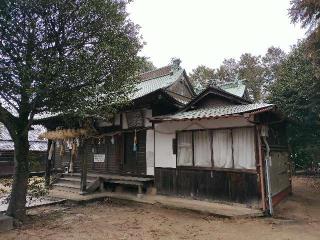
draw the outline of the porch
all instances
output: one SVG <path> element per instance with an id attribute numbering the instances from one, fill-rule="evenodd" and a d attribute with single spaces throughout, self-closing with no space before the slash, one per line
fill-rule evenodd
<path id="1" fill-rule="evenodd" d="M 162 207 L 174 209 L 178 209 L 212 215 L 214 216 L 228 218 L 242 218 L 259 217 L 264 216 L 263 210 L 257 209 L 249 208 L 244 205 L 240 204 L 230 204 L 218 202 L 214 202 L 197 200 L 191 199 L 168 196 L 155 195 L 147 193 L 139 197 L 137 195 L 127 192 L 113 192 L 107 191 L 97 192 L 90 194 L 84 195 L 74 192 L 57 191 L 54 189 L 50 191 L 50 196 L 57 198 L 64 199 L 68 201 L 73 203 L 80 204 L 87 203 L 95 201 L 102 201 L 106 199 L 111 199 L 119 201 L 137 202 L 143 204 L 149 204 Z"/>
<path id="2" fill-rule="evenodd" d="M 93 173 L 86 173 L 86 179 L 81 179 L 81 173 L 64 173 L 58 175 L 53 181 L 53 189 L 57 192 L 59 191 L 66 194 L 71 193 L 81 195 L 91 194 L 99 190 L 103 192 L 106 190 L 113 192 L 119 191 L 123 188 L 130 188 L 131 192 L 137 192 L 139 198 L 143 193 L 152 191 L 154 183 L 154 177 L 140 177 L 119 175 L 115 174 Z M 85 191 L 82 190 L 85 189 Z"/>

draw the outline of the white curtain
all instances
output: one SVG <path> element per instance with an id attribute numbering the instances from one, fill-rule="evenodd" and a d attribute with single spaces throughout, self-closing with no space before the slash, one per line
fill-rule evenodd
<path id="1" fill-rule="evenodd" d="M 213 157 L 214 167 L 223 168 L 232 168 L 233 166 L 232 153 L 232 143 L 231 130 L 216 130 L 214 131 L 213 132 L 213 139 L 212 143 L 213 151 Z"/>
<path id="2" fill-rule="evenodd" d="M 177 143 L 178 147 L 177 156 L 177 164 L 180 166 L 191 166 L 193 165 L 192 160 L 193 156 L 192 147 L 192 133 L 191 131 L 189 132 L 182 132 L 178 133 L 177 137 L 178 137 Z"/>
<path id="3" fill-rule="evenodd" d="M 204 167 L 211 167 L 211 153 L 210 140 L 210 136 L 209 131 L 198 131 L 194 132 L 194 162 L 195 166 Z"/>
<path id="4" fill-rule="evenodd" d="M 232 130 L 233 139 L 234 163 L 234 168 L 239 169 L 256 169 L 255 156 L 254 132 L 254 128 L 238 128 Z"/>

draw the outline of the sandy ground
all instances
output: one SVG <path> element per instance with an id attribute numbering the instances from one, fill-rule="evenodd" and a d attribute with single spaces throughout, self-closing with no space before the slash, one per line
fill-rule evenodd
<path id="1" fill-rule="evenodd" d="M 53 239 L 57 240 L 80 239 L 153 239 L 218 239 L 248 240 L 255 239 L 263 240 L 268 239 L 276 240 L 281 239 L 286 240 L 293 239 L 320 240 L 320 193 L 319 189 L 320 179 L 317 180 L 317 184 L 312 180 L 305 178 L 294 178 L 294 194 L 289 199 L 282 203 L 275 209 L 276 213 L 275 218 L 241 219 L 224 219 L 191 212 L 163 208 L 155 206 L 107 200 L 103 202 L 91 203 L 84 206 L 48 206 L 29 210 L 29 215 L 27 223 L 18 229 L 0 234 L 0 239 Z"/>

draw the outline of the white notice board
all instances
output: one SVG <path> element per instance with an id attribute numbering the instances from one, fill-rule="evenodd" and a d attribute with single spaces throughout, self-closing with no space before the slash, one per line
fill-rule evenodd
<path id="1" fill-rule="evenodd" d="M 94 162 L 105 162 L 105 154 L 94 154 Z"/>

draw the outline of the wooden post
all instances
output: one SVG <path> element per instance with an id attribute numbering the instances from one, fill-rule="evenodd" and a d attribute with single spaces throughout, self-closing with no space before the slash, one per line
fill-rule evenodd
<path id="1" fill-rule="evenodd" d="M 45 179 L 45 186 L 48 187 L 49 187 L 50 183 L 51 172 L 53 152 L 52 152 L 54 149 L 54 145 L 53 147 L 54 142 L 52 140 L 48 140 L 48 148 L 46 162 Z"/>
<path id="2" fill-rule="evenodd" d="M 87 186 L 87 153 L 84 149 L 85 144 L 81 144 L 79 147 L 79 153 L 81 161 L 81 178 L 80 189 L 80 193 L 84 194 L 85 192 L 86 194 Z"/>

